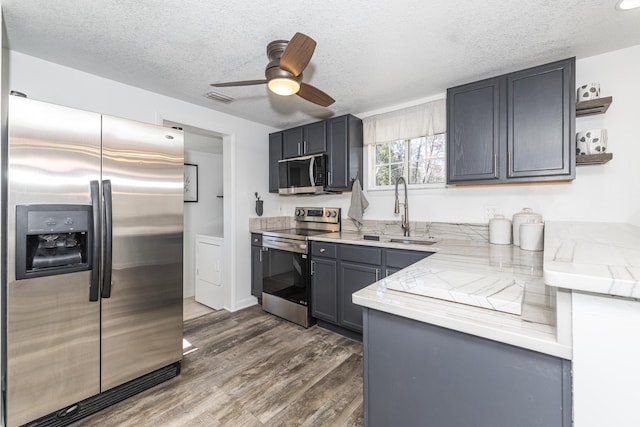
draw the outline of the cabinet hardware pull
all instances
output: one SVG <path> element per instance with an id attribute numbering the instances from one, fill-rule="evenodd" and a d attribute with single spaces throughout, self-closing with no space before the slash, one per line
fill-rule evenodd
<path id="1" fill-rule="evenodd" d="M 375 280 L 377 281 L 381 278 L 379 277 L 380 275 L 380 269 L 375 269 Z"/>
<path id="2" fill-rule="evenodd" d="M 303 153 L 305 153 L 306 155 L 307 151 L 307 141 L 305 141 L 307 140 L 303 141 Z"/>
<path id="3" fill-rule="evenodd" d="M 327 250 L 324 248 L 320 248 L 319 252 L 320 251 L 322 253 L 323 253 Z"/>
<path id="4" fill-rule="evenodd" d="M 301 145 L 299 141 L 297 144 L 297 147 L 298 155 L 301 155 Z"/>
<path id="5" fill-rule="evenodd" d="M 261 249 L 259 253 L 260 253 L 259 260 L 260 263 L 264 262 L 263 261 L 263 250 Z"/>
<path id="6" fill-rule="evenodd" d="M 497 154 L 495 154 L 493 155 L 494 159 L 494 177 L 496 178 L 498 177 L 497 160 Z"/>
<path id="7" fill-rule="evenodd" d="M 508 155 L 508 175 L 509 177 L 513 176 L 513 152 L 509 152 Z"/>
<path id="8" fill-rule="evenodd" d="M 332 185 L 332 176 L 331 171 L 326 172 L 328 173 L 328 181 L 329 185 Z"/>
<path id="9" fill-rule="evenodd" d="M 311 273 L 309 274 L 314 275 L 315 271 L 315 261 L 312 260 L 311 263 Z"/>
<path id="10" fill-rule="evenodd" d="M 260 240 L 258 238 L 254 238 L 253 242 L 254 240 L 254 243 L 256 243 Z"/>
<path id="11" fill-rule="evenodd" d="M 385 269 L 385 277 L 388 277 L 389 275 L 389 270 L 387 269 Z"/>

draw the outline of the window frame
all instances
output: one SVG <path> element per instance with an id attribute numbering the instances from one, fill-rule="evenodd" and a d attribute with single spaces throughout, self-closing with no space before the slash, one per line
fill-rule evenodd
<path id="1" fill-rule="evenodd" d="M 407 187 L 413 189 L 438 189 L 446 187 L 446 173 L 447 161 L 446 140 L 446 131 L 438 134 L 422 136 L 426 138 L 442 135 L 444 139 L 444 153 L 442 157 L 435 157 L 442 160 L 444 171 L 443 181 L 436 183 L 423 183 L 409 184 L 409 173 L 411 162 L 409 158 L 410 154 L 410 150 L 409 146 L 412 139 L 421 138 L 419 137 L 373 144 L 368 145 L 367 154 L 368 159 L 367 164 L 367 191 L 384 191 L 395 190 L 395 184 L 379 186 L 375 185 L 376 179 L 376 146 L 383 144 L 390 144 L 397 141 L 405 141 L 405 157 L 403 162 L 401 163 L 404 171 L 403 176 L 407 181 Z M 387 165 L 400 164 L 397 162 L 389 162 Z"/>

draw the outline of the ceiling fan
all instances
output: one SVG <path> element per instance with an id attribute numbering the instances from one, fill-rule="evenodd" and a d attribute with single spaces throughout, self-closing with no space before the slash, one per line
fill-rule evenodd
<path id="1" fill-rule="evenodd" d="M 308 101 L 326 107 L 334 103 L 334 99 L 319 89 L 302 81 L 302 72 L 308 65 L 315 49 L 316 43 L 312 38 L 302 33 L 297 32 L 290 41 L 278 40 L 270 42 L 267 46 L 267 55 L 270 61 L 265 70 L 266 79 L 258 80 L 250 80 L 220 83 L 214 83 L 210 86 L 220 87 L 256 85 L 266 83 L 269 89 L 276 94 L 286 96 L 295 94 Z"/>

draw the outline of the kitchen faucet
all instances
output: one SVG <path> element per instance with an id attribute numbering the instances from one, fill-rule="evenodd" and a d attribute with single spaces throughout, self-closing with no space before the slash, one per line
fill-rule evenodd
<path id="1" fill-rule="evenodd" d="M 403 207 L 404 205 L 404 215 L 401 216 L 402 221 L 401 226 L 404 232 L 404 236 L 409 237 L 410 235 L 410 229 L 408 215 L 408 198 L 407 185 L 406 181 L 404 177 L 401 176 L 396 179 L 395 190 L 395 203 L 394 214 L 400 214 L 400 205 L 399 198 L 398 185 L 402 180 L 404 187 L 404 195 L 405 197 Z"/>

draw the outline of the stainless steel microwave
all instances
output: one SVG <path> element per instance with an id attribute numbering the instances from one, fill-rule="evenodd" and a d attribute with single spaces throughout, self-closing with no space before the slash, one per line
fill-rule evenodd
<path id="1" fill-rule="evenodd" d="M 326 156 L 322 154 L 279 160 L 279 194 L 285 195 L 304 194 L 317 194 L 325 192 L 326 180 Z"/>

